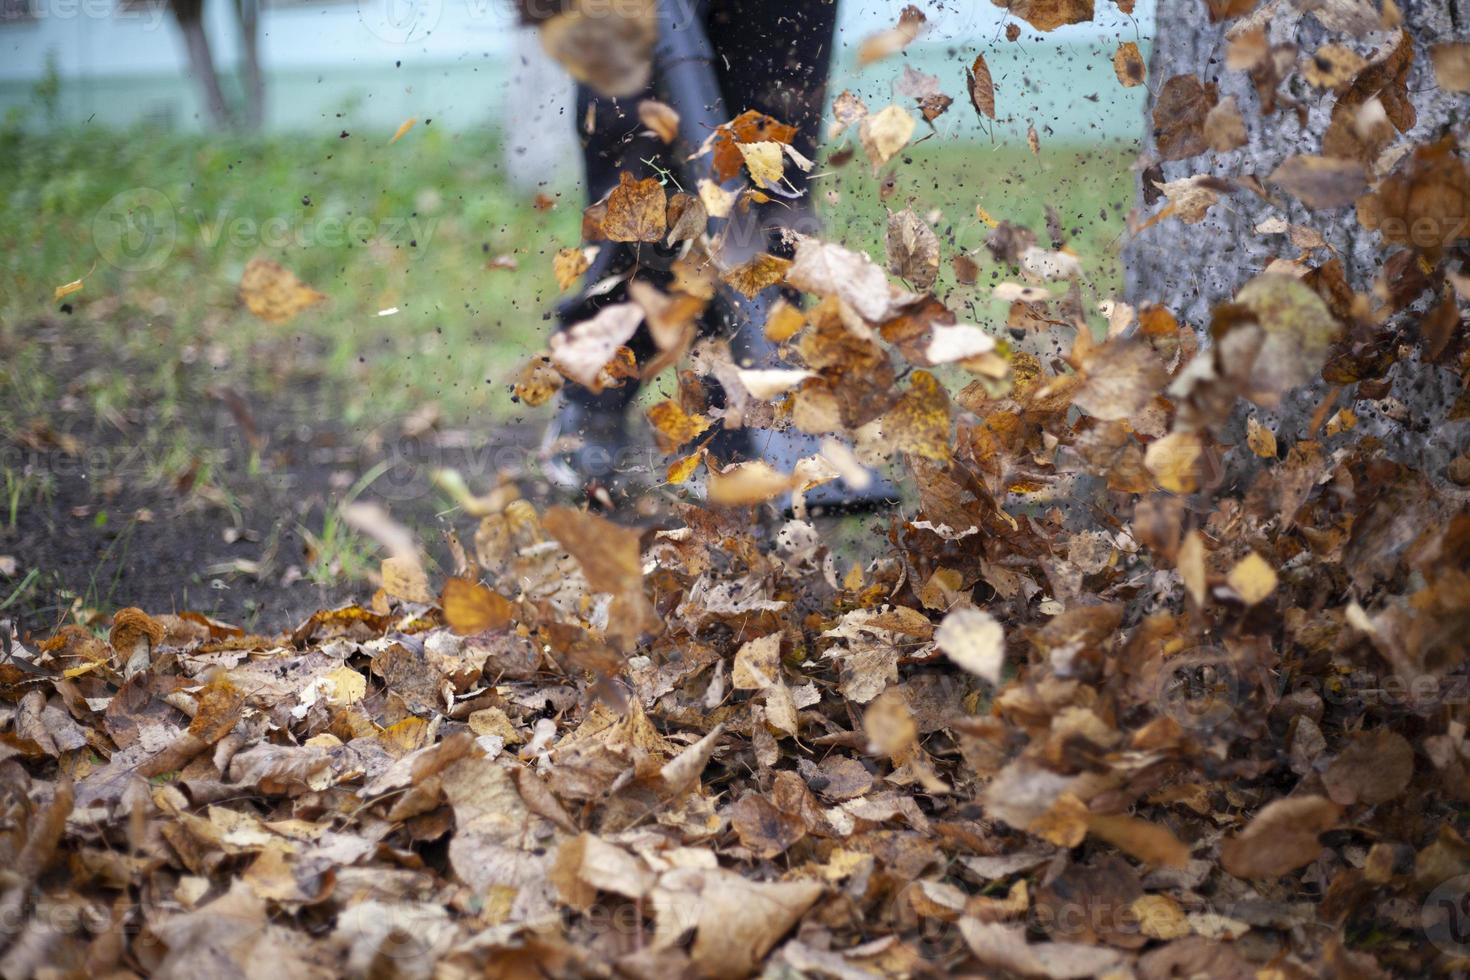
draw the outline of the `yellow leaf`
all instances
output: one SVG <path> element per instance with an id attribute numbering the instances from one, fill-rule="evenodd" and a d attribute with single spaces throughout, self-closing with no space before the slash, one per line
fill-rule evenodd
<path id="1" fill-rule="evenodd" d="M 391 145 L 399 140 L 415 125 L 417 121 L 416 117 L 410 117 L 399 126 L 390 140 L 388 145 Z"/>
<path id="2" fill-rule="evenodd" d="M 454 632 L 464 635 L 507 628 L 512 621 L 513 607 L 509 600 L 480 584 L 461 578 L 450 578 L 445 582 L 441 602 L 445 620 Z"/>
<path id="3" fill-rule="evenodd" d="M 724 274 L 721 279 L 750 299 L 766 288 L 782 281 L 792 264 L 790 260 L 764 253 L 758 253 L 745 263 Z"/>
<path id="4" fill-rule="evenodd" d="M 325 301 L 327 297 L 299 280 L 291 271 L 273 261 L 257 258 L 250 261 L 245 268 L 238 289 L 240 299 L 251 313 L 271 323 L 281 324 L 289 321 L 302 311 Z"/>
<path id="5" fill-rule="evenodd" d="M 712 423 L 705 415 L 685 413 L 678 403 L 670 399 L 655 405 L 647 411 L 647 416 L 654 429 L 660 449 L 665 452 L 671 452 L 692 441 L 709 428 Z"/>
<path id="6" fill-rule="evenodd" d="M 776 343 L 783 343 L 795 335 L 806 323 L 805 315 L 801 310 L 783 299 L 778 299 L 769 314 L 765 326 L 766 337 Z"/>
<path id="7" fill-rule="evenodd" d="M 1206 554 L 1203 537 L 1198 530 L 1190 530 L 1179 547 L 1177 558 L 1177 567 L 1185 587 L 1197 605 L 1203 606 L 1206 598 L 1208 581 L 1205 563 Z"/>
<path id="8" fill-rule="evenodd" d="M 81 290 L 83 286 L 83 279 L 78 279 L 55 287 L 54 294 L 54 300 L 59 300 L 66 296 Z"/>
<path id="9" fill-rule="evenodd" d="M 711 469 L 708 481 L 708 501 L 715 506 L 743 506 L 762 503 L 790 490 L 792 485 L 791 477 L 774 469 L 762 461 L 756 460 L 733 465 L 723 470 Z"/>
<path id="10" fill-rule="evenodd" d="M 410 554 L 401 554 L 385 558 L 381 564 L 382 587 L 387 594 L 411 602 L 428 603 L 433 601 L 426 572 L 416 557 Z"/>
<path id="11" fill-rule="evenodd" d="M 1256 417 L 1252 416 L 1247 419 L 1247 429 L 1246 434 L 1247 444 L 1254 454 L 1262 458 L 1276 458 L 1278 451 L 1277 442 L 1274 433 L 1259 422 Z"/>
<path id="12" fill-rule="evenodd" d="M 1149 444 L 1144 457 L 1145 466 L 1155 478 L 1161 488 L 1174 493 L 1192 493 L 1198 489 L 1198 464 L 1203 454 L 1203 444 L 1198 434 L 1187 432 L 1173 432 Z"/>
<path id="13" fill-rule="evenodd" d="M 890 105 L 874 115 L 864 117 L 860 124 L 860 139 L 875 174 L 906 145 L 914 132 L 917 123 L 907 110 L 897 105 Z"/>
<path id="14" fill-rule="evenodd" d="M 947 461 L 951 457 L 949 399 L 943 387 L 933 375 L 926 371 L 917 370 L 912 373 L 909 390 L 883 418 L 882 427 L 885 436 L 889 437 L 898 449 L 934 460 Z"/>
<path id="15" fill-rule="evenodd" d="M 1258 553 L 1252 552 L 1233 566 L 1226 578 L 1227 583 L 1232 590 L 1237 593 L 1246 605 L 1255 605 L 1269 596 L 1277 587 L 1278 577 L 1276 572 Z"/>
<path id="16" fill-rule="evenodd" d="M 564 291 L 572 287 L 587 269 L 590 263 L 586 250 L 578 248 L 565 248 L 558 251 L 553 260 L 553 271 L 560 290 Z"/>
<path id="17" fill-rule="evenodd" d="M 687 481 L 694 473 L 704 458 L 704 450 L 700 449 L 686 457 L 675 461 L 668 466 L 666 473 L 666 482 L 671 485 L 680 485 Z"/>
<path id="18" fill-rule="evenodd" d="M 784 156 L 781 144 L 774 141 L 737 144 L 752 179 L 757 186 L 773 188 L 780 184 L 784 177 Z"/>

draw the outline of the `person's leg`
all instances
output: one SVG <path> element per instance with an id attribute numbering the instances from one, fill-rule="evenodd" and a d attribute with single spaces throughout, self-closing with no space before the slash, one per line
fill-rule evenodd
<path id="1" fill-rule="evenodd" d="M 732 117 L 752 108 L 798 129 L 791 146 L 804 156 L 813 160 L 818 149 L 835 34 L 837 7 L 835 0 L 714 0 L 707 22 L 709 36 L 716 51 L 716 65 L 728 109 Z M 786 227 L 809 233 L 815 228 L 806 174 L 789 162 L 785 173 L 795 189 L 808 192 L 798 199 L 771 203 L 763 209 L 761 220 L 768 227 Z M 770 247 L 781 253 L 787 252 L 773 235 Z"/>
<path id="2" fill-rule="evenodd" d="M 563 389 L 561 407 L 546 436 L 548 446 L 563 444 L 573 447 L 548 459 L 548 477 L 566 489 L 579 489 L 590 479 L 609 484 L 625 481 L 630 438 L 627 429 L 627 411 L 639 389 L 636 380 L 627 380 L 620 386 L 595 393 L 570 381 Z M 582 150 L 587 204 L 595 203 L 617 186 L 624 171 L 641 180 L 655 173 L 647 161 L 657 161 L 664 145 L 646 132 L 637 117 L 637 106 L 646 94 L 615 100 L 579 84 L 575 102 L 575 123 Z M 583 277 L 582 290 L 557 306 L 558 331 L 590 319 L 605 306 L 629 301 L 623 284 L 598 295 L 590 295 L 590 288 L 612 276 L 626 275 L 640 263 L 639 250 L 654 246 L 598 241 L 598 256 Z M 653 355 L 653 342 L 642 327 L 628 344 L 640 362 Z"/>

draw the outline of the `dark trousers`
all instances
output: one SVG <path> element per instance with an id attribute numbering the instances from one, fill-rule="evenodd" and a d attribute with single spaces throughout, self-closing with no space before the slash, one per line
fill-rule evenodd
<path id="1" fill-rule="evenodd" d="M 836 0 L 671 0 L 704 11 L 704 24 L 715 54 L 715 69 L 730 118 L 752 108 L 799 129 L 792 147 L 810 159 L 815 157 L 835 30 Z M 655 76 L 648 90 L 632 97 L 612 99 L 579 85 L 575 120 L 583 152 L 588 203 L 598 201 L 617 185 L 624 170 L 641 179 L 658 174 L 656 166 L 674 172 L 687 192 L 696 193 L 694 182 L 680 172 L 680 160 L 659 138 L 647 133 L 638 119 L 638 103 L 657 96 L 661 81 Z M 604 276 L 625 271 L 639 260 L 634 248 L 624 244 L 604 242 L 596 268 L 585 278 L 589 284 Z M 626 301 L 626 293 L 617 290 L 598 298 L 577 297 L 560 307 L 558 319 L 563 327 L 582 321 L 608 303 Z M 637 389 L 629 383 L 596 396 L 574 384 L 567 387 L 565 397 L 611 411 L 622 411 Z M 653 349 L 646 330 L 641 329 L 630 345 L 641 362 Z M 796 189 L 805 190 L 803 173 L 789 165 L 786 173 Z M 798 209 L 810 208 L 804 198 Z"/>

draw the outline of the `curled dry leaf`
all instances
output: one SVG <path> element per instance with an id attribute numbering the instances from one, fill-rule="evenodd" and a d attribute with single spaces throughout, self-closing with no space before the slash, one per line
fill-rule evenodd
<path id="1" fill-rule="evenodd" d="M 966 71 L 967 86 L 972 104 L 978 114 L 993 120 L 996 118 L 996 106 L 993 80 L 988 66 L 982 53 L 977 55 L 973 63 Z"/>
<path id="2" fill-rule="evenodd" d="M 824 296 L 835 296 L 841 299 L 861 317 L 869 322 L 879 322 L 889 317 L 893 301 L 892 293 L 883 270 L 864 254 L 809 237 L 798 244 L 793 265 L 786 271 L 786 280 L 791 286 Z"/>
<path id="3" fill-rule="evenodd" d="M 640 122 L 667 144 L 671 144 L 677 139 L 680 117 L 670 105 L 654 99 L 644 99 L 639 103 L 638 114 Z"/>
<path id="4" fill-rule="evenodd" d="M 816 376 L 814 372 L 802 369 L 781 369 L 738 369 L 738 376 L 742 384 L 753 398 L 764 401 L 772 399 L 790 390 L 808 379 Z"/>
<path id="5" fill-rule="evenodd" d="M 1093 0 L 991 0 L 995 6 L 1004 7 L 1009 13 L 1022 18 L 1038 31 L 1047 32 L 1068 24 L 1082 23 L 1092 20 L 1094 13 Z"/>
<path id="6" fill-rule="evenodd" d="M 1297 155 L 1286 158 L 1268 177 L 1268 181 L 1283 187 L 1311 209 L 1328 209 L 1344 207 L 1354 203 L 1367 188 L 1366 174 L 1361 163 L 1352 160 L 1306 155 Z"/>
<path id="7" fill-rule="evenodd" d="M 601 373 L 621 346 L 631 339 L 644 317 L 642 309 L 635 303 L 621 303 L 604 307 L 592 318 L 553 335 L 550 342 L 551 362 L 567 377 L 595 391 L 602 388 Z"/>
<path id="8" fill-rule="evenodd" d="M 575 78 L 609 97 L 624 97 L 636 94 L 646 88 L 652 73 L 652 53 L 657 34 L 655 0 L 634 0 L 605 7 L 594 5 L 585 11 L 573 8 L 541 22 L 539 28 L 543 49 Z"/>
<path id="9" fill-rule="evenodd" d="M 889 270 L 894 274 L 911 282 L 916 289 L 923 291 L 932 287 L 938 276 L 940 258 L 938 237 L 930 226 L 910 208 L 889 215 L 886 236 L 886 246 Z"/>

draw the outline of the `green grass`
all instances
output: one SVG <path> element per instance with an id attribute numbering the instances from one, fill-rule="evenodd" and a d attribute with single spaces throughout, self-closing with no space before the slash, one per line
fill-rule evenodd
<path id="1" fill-rule="evenodd" d="M 0 133 L 0 343 L 9 354 L 0 367 L 0 423 L 14 425 L 39 413 L 68 385 L 101 417 L 147 402 L 168 414 L 192 376 L 241 385 L 256 394 L 290 393 L 306 381 L 325 382 L 334 418 L 368 423 L 406 413 L 433 399 L 463 422 L 507 410 L 501 381 L 546 329 L 540 314 L 554 299 L 549 255 L 576 240 L 580 207 L 568 197 L 551 211 L 537 211 L 528 196 L 505 186 L 493 135 L 450 135 L 421 124 L 390 147 L 387 132 L 256 139 L 97 130 L 45 137 Z M 245 264 L 256 255 L 279 261 L 330 300 L 281 327 L 258 321 L 239 305 L 235 290 Z M 125 201 L 167 202 L 170 213 L 152 209 L 155 231 L 171 222 L 173 243 L 157 268 L 119 268 L 93 233 L 122 208 L 108 205 L 121 193 Z M 44 319 L 124 371 L 69 378 L 48 363 L 32 328 Z M 55 286 L 80 279 L 84 287 L 58 303 L 52 296 Z M 516 270 L 488 269 L 490 258 L 513 255 Z M 179 364 L 208 364 L 207 371 L 179 371 Z M 75 311 L 58 317 L 62 301 Z"/>
<path id="2" fill-rule="evenodd" d="M 550 415 L 511 403 L 508 386 L 524 359 L 544 344 L 557 294 L 550 268 L 554 252 L 579 240 L 581 199 L 577 188 L 544 188 L 555 206 L 546 211 L 504 179 L 496 137 L 489 132 L 452 134 L 421 123 L 391 146 L 387 131 L 248 138 L 97 129 L 40 136 L 0 130 L 0 404 L 0 435 L 13 436 L 40 420 L 88 418 L 123 434 L 152 487 L 182 478 L 221 490 L 231 451 L 198 438 L 198 414 L 220 389 L 233 388 L 257 412 L 362 431 L 395 423 L 431 402 L 447 424 L 484 430 L 506 421 Z M 890 168 L 889 194 L 859 153 L 843 167 L 822 166 L 814 191 L 829 237 L 882 258 L 887 210 L 937 212 L 943 259 L 938 292 L 962 318 L 1001 330 L 1006 312 L 988 286 L 1016 274 L 993 263 L 982 245 L 989 228 L 975 211 L 1027 225 L 1048 245 L 1044 207 L 1052 204 L 1087 273 L 1088 299 L 1106 298 L 1121 286 L 1117 250 L 1133 190 L 1126 149 L 1043 147 L 1039 160 L 1023 146 L 929 141 L 913 144 Z M 329 299 L 281 326 L 252 317 L 236 296 L 242 269 L 254 256 L 276 260 Z M 122 203 L 151 202 L 154 232 L 140 267 L 115 246 Z M 979 286 L 956 285 L 949 260 L 961 248 L 981 262 Z M 39 492 L 10 482 L 0 521 Z M 57 301 L 55 287 L 79 279 L 82 289 Z M 510 256 L 517 268 L 491 268 L 492 258 Z"/>
<path id="3" fill-rule="evenodd" d="M 883 261 L 887 212 L 912 207 L 920 216 L 940 215 L 935 226 L 941 241 L 941 276 L 935 290 L 961 317 L 968 308 L 978 321 L 1003 324 L 1006 305 L 989 299 L 991 283 L 1015 278 L 1013 271 L 994 263 L 982 245 L 991 228 L 977 214 L 977 205 L 993 218 L 1026 226 L 1036 233 L 1041 247 L 1051 247 L 1045 212 L 1050 205 L 1061 223 L 1064 245 L 1077 253 L 1084 269 L 1084 284 L 1103 299 L 1122 290 L 1122 273 L 1119 254 L 1134 189 L 1130 167 L 1137 151 L 1127 146 L 1043 147 L 1038 157 L 1022 145 L 942 144 L 932 140 L 913 145 L 901 155 L 892 191 L 885 200 L 860 153 L 845 167 L 818 180 L 817 200 L 830 236 L 851 247 L 866 249 L 876 260 Z M 979 262 L 981 271 L 977 287 L 958 286 L 949 261 L 961 249 Z M 828 201 L 828 191 L 836 193 L 836 203 Z"/>
<path id="4" fill-rule="evenodd" d="M 190 382 L 233 383 L 258 396 L 288 395 L 308 381 L 324 382 L 333 418 L 375 425 L 435 400 L 454 422 L 485 421 L 513 411 L 503 386 L 522 359 L 543 343 L 554 293 L 549 256 L 577 239 L 580 203 L 573 188 L 549 188 L 558 206 L 538 212 L 529 195 L 505 184 L 493 134 L 448 134 L 421 123 L 395 144 L 376 131 L 257 139 L 97 130 L 41 138 L 8 131 L 0 141 L 0 340 L 8 354 L 0 368 L 0 423 L 15 424 L 40 413 L 63 388 L 84 399 L 99 417 L 114 416 L 147 401 L 168 421 Z M 1117 288 L 1116 249 L 1131 191 L 1126 152 L 1043 148 L 1039 161 L 1023 147 L 930 142 L 911 147 L 896 168 L 895 192 L 885 200 L 861 156 L 817 182 L 831 236 L 880 255 L 885 208 L 939 209 L 946 260 L 956 248 L 979 249 L 987 230 L 974 209 L 1031 226 L 1045 241 L 1044 204 L 1053 204 L 1100 293 Z M 132 270 L 109 263 L 93 232 L 118 209 L 107 203 L 128 192 L 163 195 L 173 210 L 174 245 L 157 269 Z M 257 320 L 238 304 L 236 288 L 243 266 L 254 256 L 274 259 L 329 296 L 329 303 L 279 327 Z M 110 365 L 127 364 L 128 371 L 94 371 L 77 380 L 49 365 L 30 328 L 47 318 Z M 986 289 L 954 289 L 947 260 L 941 286 L 956 307 L 975 299 L 990 315 Z M 53 288 L 80 277 L 84 287 L 65 299 L 75 312 L 59 318 Z M 517 269 L 490 269 L 492 257 L 514 256 Z M 367 244 L 350 235 L 353 221 L 373 232 Z M 209 371 L 180 371 L 179 363 L 209 365 Z"/>

